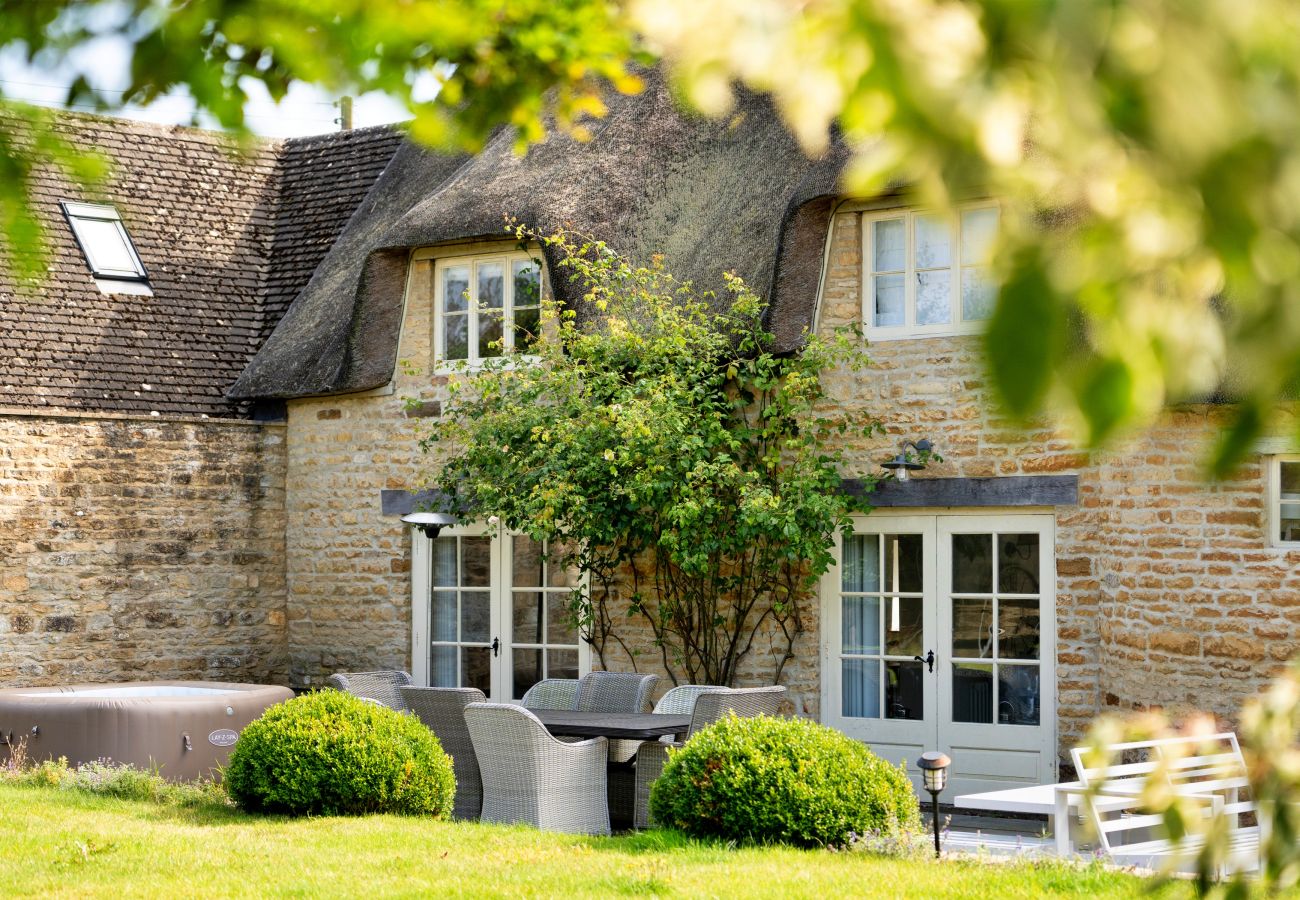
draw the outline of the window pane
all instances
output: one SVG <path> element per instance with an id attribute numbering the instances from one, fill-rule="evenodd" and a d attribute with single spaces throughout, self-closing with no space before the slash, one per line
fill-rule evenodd
<path id="1" fill-rule="evenodd" d="M 919 598 L 906 598 L 892 597 L 885 600 L 887 612 L 885 627 L 886 654 L 912 656 L 922 654 L 923 626 L 923 601 Z"/>
<path id="2" fill-rule="evenodd" d="M 546 571 L 546 585 L 552 587 L 563 587 L 572 588 L 577 587 L 580 582 L 580 574 L 575 567 L 563 565 L 563 557 L 567 549 L 562 545 L 551 543 L 548 547 L 548 557 L 545 563 Z"/>
<path id="3" fill-rule="evenodd" d="M 480 537 L 466 537 L 461 539 L 462 585 L 470 587 L 486 587 L 490 586 L 491 539 L 485 536 Z"/>
<path id="4" fill-rule="evenodd" d="M 874 277 L 874 313 L 873 324 L 879 327 L 896 326 L 905 324 L 904 291 L 904 275 L 883 275 Z"/>
<path id="5" fill-rule="evenodd" d="M 993 654 L 993 606 L 991 598 L 978 599 L 974 598 L 952 598 L 952 653 L 953 657 L 978 658 L 991 658 Z"/>
<path id="6" fill-rule="evenodd" d="M 453 312 L 468 310 L 469 267 L 465 265 L 447 266 L 443 271 L 443 285 L 444 289 L 443 302 L 443 308 L 445 312 Z"/>
<path id="7" fill-rule="evenodd" d="M 843 538 L 841 568 L 842 590 L 846 592 L 872 592 L 880 590 L 879 565 L 879 538 L 875 535 L 852 535 Z"/>
<path id="8" fill-rule="evenodd" d="M 1291 500 L 1300 501 L 1300 462 L 1281 461 L 1279 465 L 1280 471 L 1280 485 L 1284 500 Z"/>
<path id="9" fill-rule="evenodd" d="M 458 648 L 454 646 L 433 646 L 431 650 L 430 663 L 430 682 L 432 686 L 453 688 L 461 686 L 459 681 L 458 660 Z"/>
<path id="10" fill-rule="evenodd" d="M 993 723 L 993 664 L 953 663 L 953 721 L 958 722 L 985 723 Z"/>
<path id="11" fill-rule="evenodd" d="M 872 238 L 874 257 L 874 272 L 895 271 L 905 270 L 905 224 L 902 218 L 874 222 Z"/>
<path id="12" fill-rule="evenodd" d="M 515 587 L 537 587 L 543 584 L 543 549 L 541 543 L 526 536 L 515 536 L 511 538 L 512 554 L 512 582 Z"/>
<path id="13" fill-rule="evenodd" d="M 1280 509 L 1280 529 L 1279 540 L 1289 542 L 1300 542 L 1300 503 L 1282 503 Z"/>
<path id="14" fill-rule="evenodd" d="M 536 306 L 540 304 L 540 273 L 532 260 L 513 260 L 512 265 L 512 276 L 514 293 L 512 298 L 513 306 L 517 309 L 521 307 Z"/>
<path id="15" fill-rule="evenodd" d="M 444 641 L 453 642 L 457 640 L 457 593 L 453 591 L 440 591 L 434 590 L 431 597 L 431 639 L 435 641 Z"/>
<path id="16" fill-rule="evenodd" d="M 504 353 L 503 340 L 503 321 L 501 313 L 481 312 L 478 318 L 478 357 L 483 358 L 499 357 Z"/>
<path id="17" fill-rule="evenodd" d="M 896 719 L 919 720 L 923 718 L 924 675 L 922 663 L 911 661 L 904 662 L 892 661 L 886 663 L 886 718 Z"/>
<path id="18" fill-rule="evenodd" d="M 544 595 L 538 592 L 515 592 L 512 596 L 512 639 L 514 643 L 535 644 L 544 643 L 541 613 Z"/>
<path id="19" fill-rule="evenodd" d="M 444 316 L 444 333 L 443 358 L 449 360 L 462 360 L 468 358 L 468 316 L 464 314 Z"/>
<path id="20" fill-rule="evenodd" d="M 988 534 L 957 534 L 952 536 L 952 588 L 954 593 L 991 593 L 993 580 L 992 569 L 992 544 L 993 536 Z"/>
<path id="21" fill-rule="evenodd" d="M 993 241 L 996 235 L 999 217 L 999 210 L 995 208 L 986 208 L 965 211 L 961 215 L 961 256 L 963 265 L 987 265 L 990 261 L 990 253 Z"/>
<path id="22" fill-rule="evenodd" d="M 844 659 L 842 663 L 842 715 L 846 717 L 880 718 L 880 664 L 878 660 Z"/>
<path id="23" fill-rule="evenodd" d="M 1000 599 L 998 605 L 999 630 L 998 635 L 998 657 L 1003 658 L 1034 660 L 1039 659 L 1040 624 L 1039 602 L 1035 599 Z"/>
<path id="24" fill-rule="evenodd" d="M 546 639 L 549 644 L 578 644 L 578 630 L 569 609 L 570 593 L 553 591 L 546 594 Z"/>
<path id="25" fill-rule="evenodd" d="M 513 696 L 517 699 L 523 697 L 525 692 L 544 677 L 542 669 L 542 651 L 537 649 L 514 649 L 512 653 L 513 665 Z"/>
<path id="26" fill-rule="evenodd" d="M 945 324 L 951 322 L 951 272 L 947 270 L 917 272 L 916 325 Z"/>
<path id="27" fill-rule="evenodd" d="M 946 267 L 951 265 L 951 228 L 948 220 L 940 216 L 927 215 L 915 217 L 915 238 L 916 242 L 915 265 L 918 269 Z"/>
<path id="28" fill-rule="evenodd" d="M 524 352 L 533 346 L 537 341 L 540 330 L 540 308 L 533 308 L 529 309 L 516 309 L 514 313 L 514 351 L 519 352 Z"/>
<path id="29" fill-rule="evenodd" d="M 923 538 L 920 534 L 885 535 L 885 579 L 883 590 L 893 592 L 921 592 L 923 588 L 922 562 Z"/>
<path id="30" fill-rule="evenodd" d="M 498 309 L 503 308 L 504 270 L 504 264 L 500 262 L 484 262 L 477 266 L 478 293 L 477 302 L 480 310 L 489 308 Z"/>
<path id="31" fill-rule="evenodd" d="M 989 269 L 982 267 L 966 267 L 961 270 L 961 282 L 962 318 L 966 321 L 977 321 L 989 318 L 992 314 L 996 297 L 995 287 Z"/>
<path id="32" fill-rule="evenodd" d="M 842 598 L 842 652 L 846 654 L 861 655 L 876 654 L 880 653 L 880 637 L 879 598 L 873 596 L 869 597 L 847 596 Z"/>
<path id="33" fill-rule="evenodd" d="M 997 536 L 998 545 L 999 591 L 1005 593 L 1039 594 L 1039 535 L 1032 533 L 1027 534 L 1003 534 Z"/>
<path id="34" fill-rule="evenodd" d="M 491 696 L 491 650 L 487 647 L 460 647 L 462 666 L 460 686 L 478 688 L 486 695 Z"/>
<path id="35" fill-rule="evenodd" d="M 460 640 L 467 642 L 488 642 L 490 638 L 490 593 L 486 591 L 462 591 L 461 596 L 461 629 Z"/>
<path id="36" fill-rule="evenodd" d="M 1038 666 L 1010 665 L 1000 665 L 998 669 L 999 691 L 999 707 L 998 722 L 1002 724 L 1025 725 L 1039 725 L 1040 691 L 1040 675 Z"/>
<path id="37" fill-rule="evenodd" d="M 459 583 L 457 572 L 457 537 L 439 537 L 433 541 L 433 549 L 432 584 L 436 587 L 456 587 Z"/>
<path id="38" fill-rule="evenodd" d="M 92 268 L 96 272 L 111 270 L 117 272 L 138 273 L 139 269 L 126 243 L 125 232 L 119 222 L 78 218 L 76 230 Z"/>
<path id="39" fill-rule="evenodd" d="M 578 661 L 578 650 L 547 650 L 546 654 L 547 664 L 546 678 L 564 678 L 575 679 L 579 678 Z"/>

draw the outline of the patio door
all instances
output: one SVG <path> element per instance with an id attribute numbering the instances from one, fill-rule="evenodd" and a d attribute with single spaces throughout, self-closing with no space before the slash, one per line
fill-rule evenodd
<path id="1" fill-rule="evenodd" d="M 915 761 L 925 750 L 940 749 L 953 758 L 950 795 L 1055 781 L 1054 579 L 1053 518 L 1049 515 L 971 515 L 897 516 L 879 513 L 857 520 L 854 533 L 838 540 L 838 566 L 823 579 L 823 720 L 870 745 L 877 754 L 894 762 L 905 761 L 915 778 Z"/>
<path id="2" fill-rule="evenodd" d="M 481 528 L 448 529 L 432 540 L 413 530 L 412 602 L 412 676 L 418 684 L 452 687 L 476 687 L 496 702 L 518 701 L 534 683 L 546 678 L 578 678 L 590 669 L 588 648 L 568 613 L 569 600 L 578 582 L 576 574 L 546 560 L 546 546 L 521 535 L 489 535 Z"/>

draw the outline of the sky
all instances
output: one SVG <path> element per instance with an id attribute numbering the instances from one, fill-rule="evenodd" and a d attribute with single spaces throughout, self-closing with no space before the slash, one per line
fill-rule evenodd
<path id="1" fill-rule="evenodd" d="M 105 91 L 120 91 L 128 83 L 129 53 L 124 42 L 102 38 L 76 50 L 59 68 L 26 64 L 22 47 L 0 47 L 0 87 L 6 97 L 61 109 L 69 86 L 80 73 L 93 85 Z M 339 130 L 337 97 L 308 84 L 295 83 L 278 107 L 260 83 L 249 79 L 246 89 L 251 98 L 245 108 L 248 127 L 256 134 L 276 138 L 318 134 Z M 162 124 L 191 124 L 195 105 L 186 92 L 165 96 L 147 107 L 125 107 L 115 115 Z M 385 95 L 377 92 L 354 98 L 353 126 L 358 128 L 410 119 L 404 107 Z M 212 121 L 200 119 L 200 127 L 216 127 Z M 94 108 L 79 108 L 87 112 L 95 112 Z"/>

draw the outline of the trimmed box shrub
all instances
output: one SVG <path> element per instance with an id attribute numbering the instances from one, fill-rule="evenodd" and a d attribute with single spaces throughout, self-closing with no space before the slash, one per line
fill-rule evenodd
<path id="1" fill-rule="evenodd" d="M 432 732 L 416 718 L 339 691 L 317 691 L 273 706 L 241 732 L 223 776 L 227 792 L 240 807 L 250 811 L 296 815 L 391 813 L 448 816 L 452 808 L 456 786 L 451 761 Z"/>
<path id="2" fill-rule="evenodd" d="M 919 803 L 903 767 L 891 765 L 872 754 L 866 746 L 829 727 L 805 720 L 767 717 L 739 718 L 732 715 L 697 733 L 682 749 L 671 753 L 663 773 L 652 788 L 650 806 L 657 821 L 696 836 L 760 843 L 779 842 L 803 846 L 845 846 L 854 837 L 869 834 L 889 836 L 920 832 Z"/>

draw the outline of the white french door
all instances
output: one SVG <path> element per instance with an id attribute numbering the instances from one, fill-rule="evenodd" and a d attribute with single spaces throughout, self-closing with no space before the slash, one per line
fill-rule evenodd
<path id="1" fill-rule="evenodd" d="M 897 515 L 878 513 L 856 520 L 854 532 L 837 540 L 837 566 L 823 578 L 823 721 L 869 744 L 882 758 L 905 763 L 916 777 L 915 761 L 925 750 L 940 749 L 952 758 L 949 795 L 1055 781 L 1056 746 L 1054 656 L 1054 524 L 1052 515 Z"/>
<path id="2" fill-rule="evenodd" d="M 517 701 L 534 684 L 544 678 L 576 678 L 590 670 L 589 650 L 567 610 L 578 580 L 575 573 L 553 564 L 546 558 L 546 546 L 522 535 L 489 535 L 483 527 L 463 527 L 445 530 L 434 540 L 413 529 L 412 602 L 412 675 L 417 684 L 451 687 L 477 687 L 495 702 Z"/>

